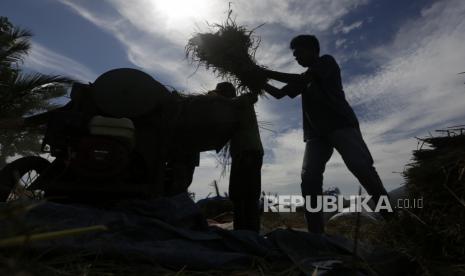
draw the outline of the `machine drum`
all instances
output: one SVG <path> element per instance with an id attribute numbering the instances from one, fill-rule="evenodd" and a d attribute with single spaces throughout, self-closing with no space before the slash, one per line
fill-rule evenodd
<path id="1" fill-rule="evenodd" d="M 71 156 L 71 161 L 70 165 L 72 169 L 82 176 L 96 178 L 94 177 L 104 178 L 117 176 L 124 172 L 129 163 L 130 149 L 123 143 L 117 140 L 101 136 L 89 136 L 83 138 L 80 142 L 77 149 Z"/>
<path id="2" fill-rule="evenodd" d="M 109 71 L 99 76 L 93 84 L 93 99 L 98 108 L 108 116 L 115 117 L 120 117 L 135 118 L 149 113 L 165 102 L 170 93 L 164 86 L 149 75 L 139 70 L 128 68 L 122 68 Z"/>

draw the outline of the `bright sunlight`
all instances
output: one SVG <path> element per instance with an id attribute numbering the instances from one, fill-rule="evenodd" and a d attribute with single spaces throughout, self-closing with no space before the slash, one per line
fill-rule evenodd
<path id="1" fill-rule="evenodd" d="M 208 0 L 158 0 L 154 3 L 156 9 L 165 16 L 171 21 L 177 21 L 186 19 L 199 18 L 205 18 L 207 15 L 210 9 L 208 4 Z"/>

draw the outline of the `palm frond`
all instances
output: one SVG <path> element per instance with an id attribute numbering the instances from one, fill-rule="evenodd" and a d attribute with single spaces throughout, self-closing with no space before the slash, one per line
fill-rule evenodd
<path id="1" fill-rule="evenodd" d="M 70 84 L 77 81 L 70 78 L 62 76 L 56 75 L 48 75 L 37 73 L 31 73 L 27 74 L 19 73 L 14 78 L 10 80 L 6 83 L 11 92 L 18 95 L 26 94 L 32 92 L 41 92 L 47 85 L 60 84 Z"/>
<path id="2" fill-rule="evenodd" d="M 22 61 L 23 57 L 27 54 L 30 48 L 30 44 L 28 41 L 22 40 L 24 41 L 18 41 L 8 47 L 3 47 L 3 45 L 0 51 L 0 64 L 2 65 L 6 65 Z"/>
<path id="3" fill-rule="evenodd" d="M 1 82 L 0 89 L 0 115 L 7 117 L 23 116 L 23 115 L 49 109 L 50 104 L 49 100 L 55 98 L 65 95 L 66 91 L 65 86 L 75 81 L 74 80 L 66 77 L 53 75 L 46 75 L 38 73 L 30 74 L 24 74 L 20 72 L 16 72 L 10 75 L 10 78 Z"/>
<path id="4" fill-rule="evenodd" d="M 32 35 L 30 31 L 14 26 L 10 24 L 3 23 L 0 32 L 0 64 L 4 65 L 21 61 L 24 55 L 29 51 L 31 46 L 29 40 Z"/>

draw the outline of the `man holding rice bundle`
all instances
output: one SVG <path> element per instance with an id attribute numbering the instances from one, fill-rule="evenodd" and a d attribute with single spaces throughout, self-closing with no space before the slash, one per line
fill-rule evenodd
<path id="1" fill-rule="evenodd" d="M 264 153 L 260 137 L 256 115 L 254 108 L 254 104 L 257 100 L 257 95 L 252 93 L 245 93 L 236 97 L 236 91 L 234 86 L 228 82 L 218 83 L 215 89 L 207 94 L 224 97 L 230 99 L 236 107 L 239 120 L 239 125 L 230 141 L 231 166 L 229 186 L 229 197 L 233 203 L 234 213 L 234 230 L 251 230 L 257 232 L 260 230 L 260 214 L 259 201 L 261 190 L 261 168 Z"/>
<path id="2" fill-rule="evenodd" d="M 329 55 L 319 56 L 319 42 L 314 35 L 300 35 L 291 40 L 290 46 L 294 56 L 299 65 L 309 69 L 302 74 L 291 74 L 262 69 L 258 69 L 260 73 L 268 78 L 287 83 L 283 88 L 279 89 L 269 84 L 265 84 L 264 90 L 277 99 L 287 96 L 293 98 L 301 94 L 302 100 L 304 139 L 306 145 L 301 175 L 302 179 L 301 187 L 303 196 L 310 198 L 312 208 L 316 207 L 316 197 L 322 195 L 323 175 L 326 165 L 335 149 L 339 152 L 348 168 L 371 196 L 376 204 L 381 196 L 388 195 L 374 166 L 372 157 L 362 137 L 356 115 L 346 100 L 341 81 L 340 69 L 334 58 Z M 324 233 L 323 213 L 319 212 L 305 212 L 309 232 Z M 388 213 L 381 213 L 386 217 Z"/>

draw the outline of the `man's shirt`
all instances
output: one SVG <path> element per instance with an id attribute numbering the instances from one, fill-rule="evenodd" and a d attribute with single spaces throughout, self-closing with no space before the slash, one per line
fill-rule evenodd
<path id="1" fill-rule="evenodd" d="M 259 129 L 255 111 L 254 104 L 257 100 L 257 96 L 250 93 L 247 93 L 231 99 L 236 105 L 239 122 L 239 127 L 230 140 L 230 151 L 232 157 L 239 156 L 242 152 L 251 151 L 257 152 L 263 155 L 264 152 L 260 137 Z"/>
<path id="2" fill-rule="evenodd" d="M 324 136 L 333 131 L 341 128 L 350 127 L 357 127 L 358 129 L 359 124 L 355 114 L 346 99 L 342 84 L 339 66 L 333 57 L 329 55 L 324 55 L 319 57 L 318 61 L 307 70 L 303 75 L 305 80 L 300 83 L 291 83 L 284 87 L 284 91 L 289 97 L 293 98 L 300 94 L 302 95 L 303 126 L 304 130 L 304 142 L 315 137 Z"/>

